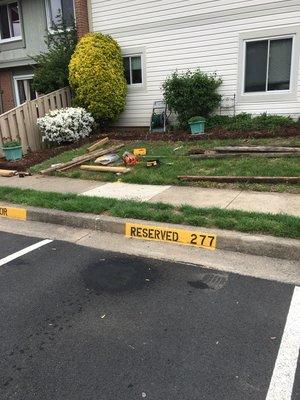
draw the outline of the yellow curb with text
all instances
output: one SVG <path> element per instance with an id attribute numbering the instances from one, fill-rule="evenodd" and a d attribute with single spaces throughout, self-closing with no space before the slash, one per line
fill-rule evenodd
<path id="1" fill-rule="evenodd" d="M 181 229 L 152 226 L 142 225 L 144 224 L 129 223 L 125 223 L 125 236 L 134 238 L 139 239 L 159 241 L 188 245 L 214 250 L 216 249 L 217 236 L 212 234 L 207 234 L 200 232 Z"/>
<path id="2" fill-rule="evenodd" d="M 22 208 L 16 208 L 4 206 L 0 206 L 0 217 L 15 219 L 22 220 L 26 220 L 27 218 L 27 210 Z"/>

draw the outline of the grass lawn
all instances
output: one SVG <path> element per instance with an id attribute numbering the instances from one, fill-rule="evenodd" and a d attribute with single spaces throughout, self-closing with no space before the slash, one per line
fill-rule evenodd
<path id="1" fill-rule="evenodd" d="M 295 238 L 300 238 L 300 218 L 279 214 L 266 214 L 233 210 L 227 210 L 216 208 L 197 208 L 189 206 L 185 206 L 176 207 L 171 205 L 160 203 L 152 203 L 92 197 L 79 196 L 75 194 L 65 194 L 7 187 L 0 187 L 0 200 L 13 203 L 66 211 L 71 212 L 79 212 L 108 215 L 125 218 L 134 218 L 162 222 L 167 222 L 177 224 L 186 224 L 194 226 L 213 228 L 228 229 L 244 232 L 266 234 L 282 237 Z"/>
<path id="2" fill-rule="evenodd" d="M 276 184 L 278 185 L 258 184 L 221 184 L 208 182 L 194 183 L 181 182 L 177 179 L 177 175 L 219 175 L 223 176 L 230 175 L 253 176 L 300 176 L 300 159 L 296 157 L 278 158 L 246 157 L 227 159 L 219 159 L 193 160 L 185 156 L 189 149 L 199 147 L 209 149 L 216 146 L 243 145 L 267 145 L 300 146 L 300 138 L 275 138 L 253 139 L 207 140 L 195 142 L 149 142 L 143 141 L 125 142 L 125 147 L 118 152 L 121 156 L 125 150 L 131 150 L 135 147 L 146 147 L 148 156 L 163 156 L 159 168 L 146 168 L 144 161 L 134 167 L 131 172 L 122 176 L 111 173 L 81 171 L 78 167 L 55 175 L 74 178 L 91 179 L 103 181 L 115 181 L 120 179 L 124 182 L 150 184 L 195 185 L 204 187 L 235 188 L 264 191 L 293 192 L 300 193 L 300 185 Z M 75 150 L 68 151 L 31 168 L 31 172 L 36 173 L 52 164 L 69 161 L 76 156 L 84 154 L 88 144 Z M 180 147 L 177 151 L 173 150 Z"/>

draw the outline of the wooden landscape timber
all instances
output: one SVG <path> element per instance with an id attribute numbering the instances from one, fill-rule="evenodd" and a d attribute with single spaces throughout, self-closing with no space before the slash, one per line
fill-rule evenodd
<path id="1" fill-rule="evenodd" d="M 93 152 L 94 151 L 100 147 L 106 144 L 107 142 L 108 144 L 109 139 L 110 138 L 106 137 L 102 139 L 93 143 L 90 147 L 88 147 L 86 151 L 89 153 Z"/>
<path id="2" fill-rule="evenodd" d="M 0 169 L 0 176 L 5 177 L 11 177 L 17 174 L 17 171 L 15 170 L 10 170 Z"/>
<path id="3" fill-rule="evenodd" d="M 81 165 L 80 168 L 82 170 L 92 171 L 99 172 L 109 172 L 122 173 L 126 173 L 130 171 L 130 169 L 125 167 L 111 166 L 101 166 L 85 165 Z"/>
<path id="4" fill-rule="evenodd" d="M 86 162 L 106 154 L 114 152 L 123 147 L 124 147 L 124 144 L 120 144 L 108 148 L 103 150 L 104 149 L 100 149 L 88 154 L 76 157 L 73 159 L 65 163 L 61 163 L 40 171 L 41 174 L 48 174 L 52 172 L 57 171 L 61 172 L 82 164 Z"/>
<path id="5" fill-rule="evenodd" d="M 249 152 L 266 153 L 268 152 L 273 153 L 277 152 L 300 153 L 300 147 L 294 147 L 274 146 L 223 146 L 219 147 L 214 147 L 213 150 L 214 150 L 221 153 L 226 153 L 231 152 L 235 153 L 240 152 Z"/>
<path id="6" fill-rule="evenodd" d="M 248 153 L 244 152 L 246 153 L 227 153 L 223 154 L 221 153 L 195 154 L 190 154 L 189 158 L 196 159 L 208 159 L 212 158 L 216 159 L 227 158 L 248 157 L 262 157 L 267 158 L 288 157 L 299 157 L 300 153 L 289 152 L 277 153 L 251 153 L 253 152 Z"/>
<path id="7" fill-rule="evenodd" d="M 262 177 L 254 176 L 194 176 L 188 175 L 186 176 L 178 176 L 178 179 L 184 181 L 205 181 L 223 183 L 264 183 L 277 184 L 281 183 L 296 184 L 300 184 L 300 177 L 285 177 L 281 176 L 273 177 L 266 176 Z"/>

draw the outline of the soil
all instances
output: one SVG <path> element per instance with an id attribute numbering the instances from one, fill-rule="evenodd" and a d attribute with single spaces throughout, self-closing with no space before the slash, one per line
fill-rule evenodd
<path id="1" fill-rule="evenodd" d="M 251 131 L 243 132 L 227 131 L 223 128 L 217 127 L 212 131 L 208 133 L 197 135 L 192 135 L 186 131 L 179 131 L 167 133 L 150 133 L 146 128 L 122 128 L 113 130 L 103 131 L 98 133 L 99 138 L 107 136 L 111 139 L 116 139 L 125 141 L 138 140 L 165 141 L 198 141 L 210 139 L 219 139 L 258 138 L 287 137 L 293 137 L 300 136 L 300 125 L 298 126 L 283 127 L 275 133 L 268 131 Z"/>
<path id="2" fill-rule="evenodd" d="M 282 127 L 279 132 L 274 133 L 266 131 L 256 132 L 230 132 L 220 128 L 216 128 L 211 132 L 199 135 L 192 135 L 185 131 L 177 131 L 173 133 L 149 133 L 148 128 L 120 128 L 98 131 L 89 138 L 70 144 L 63 145 L 53 148 L 47 148 L 33 153 L 29 153 L 21 159 L 16 161 L 7 161 L 3 158 L 0 158 L 0 169 L 7 169 L 21 171 L 25 171 L 32 166 L 40 163 L 63 152 L 80 147 L 84 144 L 93 142 L 107 136 L 112 140 L 132 141 L 133 140 L 166 141 L 198 141 L 210 139 L 226 139 L 249 138 L 261 138 L 284 137 L 293 137 L 300 136 L 300 126 Z"/>
<path id="3" fill-rule="evenodd" d="M 22 159 L 14 161 L 6 161 L 5 158 L 0 158 L 0 169 L 5 169 L 21 171 L 25 171 L 32 166 L 40 163 L 59 154 L 68 150 L 74 149 L 81 146 L 87 142 L 86 140 L 82 141 L 53 148 L 47 148 L 34 152 L 28 152 Z M 94 137 L 93 139 L 89 138 L 94 142 Z"/>

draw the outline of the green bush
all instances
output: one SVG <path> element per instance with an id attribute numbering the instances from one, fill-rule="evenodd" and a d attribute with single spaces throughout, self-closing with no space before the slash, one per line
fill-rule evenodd
<path id="1" fill-rule="evenodd" d="M 33 89 L 39 93 L 46 94 L 69 85 L 68 75 L 69 76 L 68 66 L 77 42 L 77 36 L 75 26 L 67 27 L 65 22 L 62 19 L 58 24 L 54 24 L 51 33 L 47 32 L 45 40 L 48 50 L 46 53 L 42 53 L 32 59 L 37 63 L 34 69 Z"/>
<path id="2" fill-rule="evenodd" d="M 264 113 L 255 117 L 250 114 L 245 113 L 241 113 L 233 117 L 216 115 L 210 117 L 207 121 L 206 126 L 207 130 L 211 130 L 218 127 L 224 128 L 225 130 L 232 131 L 238 131 L 242 132 L 251 131 L 267 131 L 274 132 L 278 131 L 280 127 L 289 126 L 295 125 L 295 121 L 290 117 L 283 116 L 277 115 L 271 115 Z"/>
<path id="3" fill-rule="evenodd" d="M 70 62 L 69 69 L 69 77 L 71 85 L 75 95 L 75 104 L 84 108 L 92 114 L 96 121 L 102 124 L 114 121 L 116 121 L 120 114 L 125 108 L 127 85 L 124 74 L 123 62 L 120 48 L 117 42 L 111 36 L 98 33 L 91 33 L 84 36 L 78 44 Z"/>
<path id="4" fill-rule="evenodd" d="M 189 71 L 185 73 L 179 74 L 176 70 L 163 84 L 163 91 L 165 100 L 169 108 L 177 114 L 179 124 L 182 128 L 186 128 L 188 124 L 188 120 L 192 117 L 199 115 L 206 118 L 213 112 L 220 103 L 221 97 L 217 92 L 217 90 L 223 81 L 215 75 L 217 74 L 206 74 L 199 69 L 194 72 Z"/>

